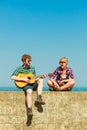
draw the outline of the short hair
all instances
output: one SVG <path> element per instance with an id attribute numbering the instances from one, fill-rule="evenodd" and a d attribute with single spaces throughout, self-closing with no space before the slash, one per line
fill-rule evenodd
<path id="1" fill-rule="evenodd" d="M 60 57 L 59 64 L 62 62 L 66 62 L 68 65 L 68 58 L 64 57 L 62 57 L 61 59 Z"/>
<path id="2" fill-rule="evenodd" d="M 27 54 L 24 54 L 21 58 L 22 62 L 26 61 L 27 57 L 31 62 L 31 56 Z"/>

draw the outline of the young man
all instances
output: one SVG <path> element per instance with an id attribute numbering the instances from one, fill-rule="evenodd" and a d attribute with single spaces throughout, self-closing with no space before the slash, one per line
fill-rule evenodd
<path id="1" fill-rule="evenodd" d="M 33 116 L 32 107 L 32 92 L 37 90 L 37 98 L 36 103 L 44 104 L 43 100 L 42 99 L 43 82 L 43 79 L 41 78 L 37 78 L 34 83 L 31 83 L 31 80 L 33 80 L 33 78 L 30 79 L 29 77 L 25 76 L 24 77 L 18 76 L 18 75 L 22 73 L 22 74 L 26 75 L 29 74 L 29 73 L 34 75 L 34 76 L 36 75 L 35 66 L 34 68 L 31 64 L 30 66 L 31 58 L 31 56 L 27 54 L 24 54 L 21 59 L 23 63 L 23 65 L 22 65 L 15 70 L 12 75 L 11 78 L 13 80 L 16 82 L 18 82 L 20 85 L 20 82 L 22 82 L 26 84 L 23 88 L 24 92 L 25 92 L 26 98 L 25 97 L 26 101 L 27 111 L 27 116 Z M 31 125 L 29 123 L 31 122 L 27 121 L 27 125 Z"/>
<path id="2" fill-rule="evenodd" d="M 56 90 L 62 91 L 66 91 L 71 90 L 75 83 L 75 80 L 74 75 L 71 68 L 66 66 L 68 65 L 68 59 L 66 57 L 62 57 L 59 62 L 60 66 L 55 69 L 55 70 L 51 76 L 47 83 L 50 88 L 48 89 L 53 90 L 57 91 Z"/>

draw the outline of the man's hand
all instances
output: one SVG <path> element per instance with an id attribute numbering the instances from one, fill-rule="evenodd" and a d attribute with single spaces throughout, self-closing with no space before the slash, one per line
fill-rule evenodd
<path id="1" fill-rule="evenodd" d="M 27 83 L 31 82 L 29 81 L 31 80 L 27 78 L 23 78 L 23 81 Z"/>

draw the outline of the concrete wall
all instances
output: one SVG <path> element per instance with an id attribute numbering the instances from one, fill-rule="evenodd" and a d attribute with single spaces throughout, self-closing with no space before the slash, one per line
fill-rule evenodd
<path id="1" fill-rule="evenodd" d="M 46 103 L 43 107 L 43 112 L 41 113 L 38 112 L 36 107 L 34 106 L 34 102 L 36 98 L 36 92 L 33 93 L 33 115 L 34 113 L 31 126 L 26 126 L 26 119 L 27 121 L 25 102 L 25 97 L 23 92 L 0 92 L 0 130 L 48 130 L 87 130 L 87 93 L 85 92 L 43 92 L 43 99 L 44 99 Z"/>

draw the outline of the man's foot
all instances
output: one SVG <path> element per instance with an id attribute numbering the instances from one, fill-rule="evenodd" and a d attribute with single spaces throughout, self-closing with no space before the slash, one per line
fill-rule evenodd
<path id="1" fill-rule="evenodd" d="M 41 104 L 42 103 L 40 103 L 36 101 L 35 100 L 35 104 L 34 104 L 36 108 L 37 106 L 37 111 L 39 112 L 43 112 L 43 108 Z"/>
<path id="2" fill-rule="evenodd" d="M 42 97 L 43 96 L 39 95 L 37 96 L 37 100 L 35 101 L 38 105 L 38 103 L 42 105 L 46 104 L 45 103 L 42 99 Z"/>
<path id="3" fill-rule="evenodd" d="M 27 120 L 26 125 L 29 126 L 31 125 L 32 117 L 33 117 L 32 108 L 27 108 Z"/>
<path id="4" fill-rule="evenodd" d="M 33 115 L 27 115 L 27 120 L 26 125 L 29 126 L 30 126 L 32 122 L 31 123 Z"/>

